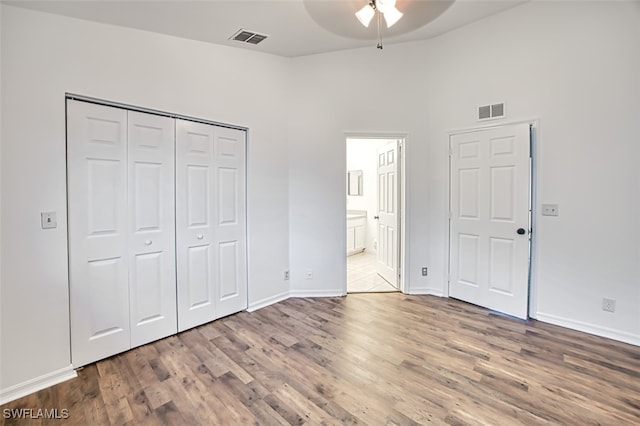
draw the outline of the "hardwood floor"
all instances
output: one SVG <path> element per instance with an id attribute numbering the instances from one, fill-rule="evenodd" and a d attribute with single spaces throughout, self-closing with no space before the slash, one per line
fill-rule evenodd
<path id="1" fill-rule="evenodd" d="M 243 312 L 104 360 L 79 370 L 79 377 L 0 407 L 0 423 L 11 424 L 14 420 L 6 419 L 7 409 L 47 409 L 68 410 L 68 418 L 59 423 L 80 425 L 119 424 L 233 425 L 320 424 L 495 424 L 499 425 L 536 424 L 609 425 L 640 424 L 640 348 L 534 321 L 511 319 L 459 301 L 428 296 L 409 296 L 398 293 L 352 294 L 344 298 L 290 299 L 252 313 Z M 22 420 L 18 424 L 52 424 L 51 420 Z"/>

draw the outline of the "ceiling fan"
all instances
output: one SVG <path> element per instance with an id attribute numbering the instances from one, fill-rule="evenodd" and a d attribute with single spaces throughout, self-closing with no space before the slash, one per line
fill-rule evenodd
<path id="1" fill-rule="evenodd" d="M 385 37 L 398 41 L 400 36 L 416 31 L 442 15 L 456 0 L 311 0 L 302 0 L 309 15 L 316 24 L 333 34 L 351 39 L 366 40 L 373 40 L 378 39 L 381 47 L 380 36 L 382 31 Z M 356 20 L 359 15 L 363 17 L 359 20 L 362 24 Z"/>
<path id="2" fill-rule="evenodd" d="M 403 15 L 396 7 L 396 0 L 371 0 L 361 9 L 354 14 L 365 27 L 368 27 L 376 12 L 377 11 L 383 14 L 388 28 L 392 27 Z"/>
<path id="3" fill-rule="evenodd" d="M 380 30 L 380 24 L 381 18 L 383 15 L 387 28 L 390 28 L 402 18 L 403 14 L 396 7 L 396 0 L 369 0 L 368 4 L 356 12 L 355 15 L 362 25 L 368 28 L 377 11 L 378 41 L 377 48 L 382 50 L 382 38 Z"/>

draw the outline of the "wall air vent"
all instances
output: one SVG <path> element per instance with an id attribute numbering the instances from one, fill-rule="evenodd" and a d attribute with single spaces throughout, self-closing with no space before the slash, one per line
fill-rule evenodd
<path id="1" fill-rule="evenodd" d="M 478 121 L 488 120 L 493 119 L 501 118 L 505 117 L 505 102 L 501 103 L 494 104 L 486 105 L 478 107 Z"/>
<path id="2" fill-rule="evenodd" d="M 258 44 L 267 38 L 267 35 L 260 34 L 255 32 L 243 29 L 241 29 L 228 39 L 237 41 L 256 45 Z"/>

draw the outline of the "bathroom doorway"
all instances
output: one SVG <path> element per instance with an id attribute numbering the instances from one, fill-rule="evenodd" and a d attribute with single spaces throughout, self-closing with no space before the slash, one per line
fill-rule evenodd
<path id="1" fill-rule="evenodd" d="M 404 136 L 347 136 L 346 143 L 347 175 L 346 180 L 346 219 L 347 293 L 368 292 L 385 292 L 402 291 L 404 285 L 403 274 L 403 240 L 404 158 Z"/>

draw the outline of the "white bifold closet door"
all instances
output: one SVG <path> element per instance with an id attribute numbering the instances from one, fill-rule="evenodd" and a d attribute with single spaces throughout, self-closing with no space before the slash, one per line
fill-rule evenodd
<path id="1" fill-rule="evenodd" d="M 71 328 L 72 364 L 78 367 L 160 338 L 176 333 L 174 154 L 174 119 L 78 101 L 68 100 L 67 105 L 67 151 Z"/>
<path id="2" fill-rule="evenodd" d="M 178 303 L 178 329 L 181 331 L 242 310 L 247 309 L 245 176 L 246 136 L 245 131 L 183 120 L 176 120 L 176 247 Z"/>
<path id="3" fill-rule="evenodd" d="M 174 162 L 175 120 L 167 117 L 128 111 L 128 145 L 129 243 L 129 279 L 131 346 L 134 347 L 177 333 L 176 295 L 175 238 L 175 191 Z"/>

